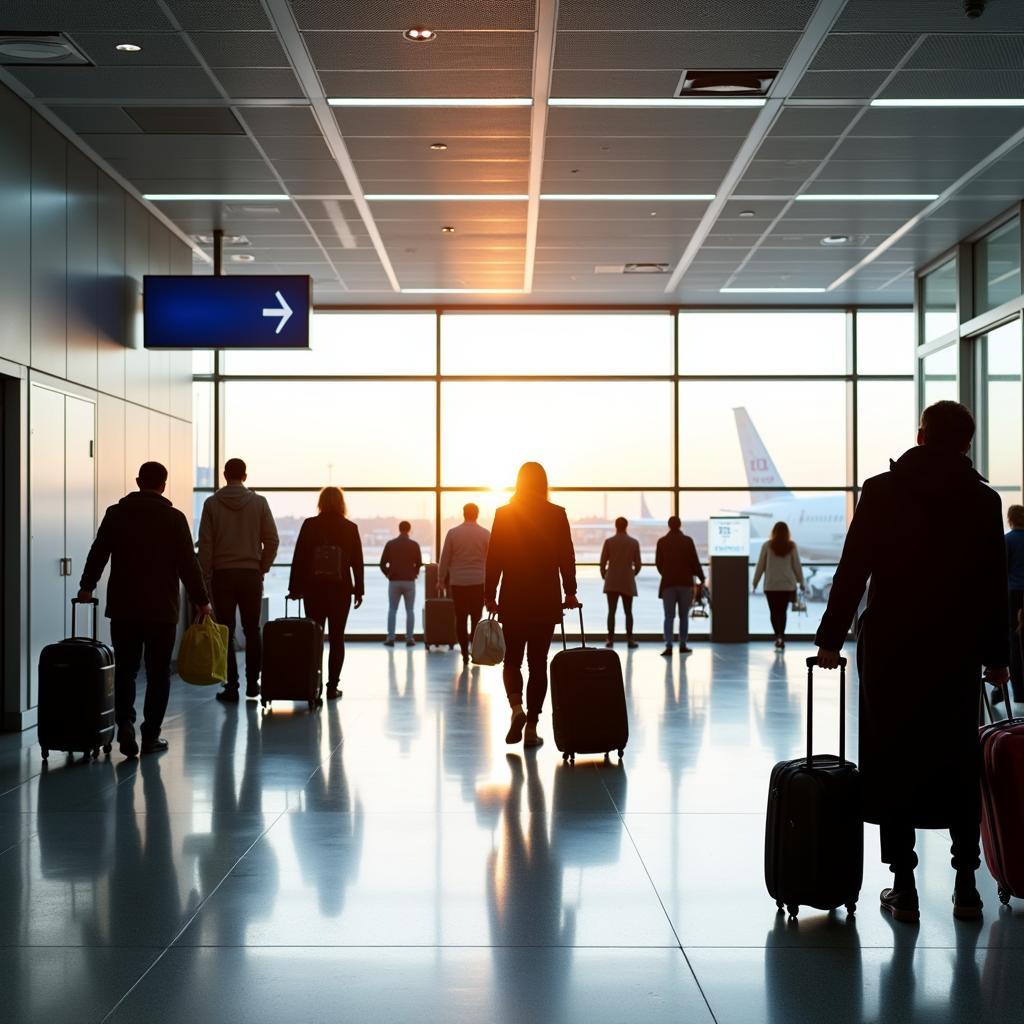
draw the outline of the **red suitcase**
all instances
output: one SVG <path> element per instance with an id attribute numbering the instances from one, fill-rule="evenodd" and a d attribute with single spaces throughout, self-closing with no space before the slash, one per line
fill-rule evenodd
<path id="1" fill-rule="evenodd" d="M 1021 812 L 1024 802 L 1024 718 L 1009 717 L 996 722 L 993 715 L 993 723 L 980 729 L 981 758 L 982 836 L 985 859 L 990 872 L 997 883 L 1000 901 L 1005 904 L 1013 897 L 1024 898 L 1024 817 Z M 1007 715 L 1013 716 L 1008 687 L 1002 687 Z"/>

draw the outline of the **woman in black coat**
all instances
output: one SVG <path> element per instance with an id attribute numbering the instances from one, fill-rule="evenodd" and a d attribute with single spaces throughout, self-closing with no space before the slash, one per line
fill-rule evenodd
<path id="1" fill-rule="evenodd" d="M 327 698 L 333 700 L 340 696 L 339 682 L 345 656 L 345 629 L 353 597 L 355 608 L 360 607 L 364 593 L 363 556 L 358 526 L 347 518 L 343 491 L 336 487 L 326 487 L 319 493 L 318 515 L 303 522 L 296 544 L 290 576 L 289 595 L 291 599 L 304 599 L 307 614 L 323 626 L 330 643 Z"/>
<path id="2" fill-rule="evenodd" d="M 578 608 L 574 550 L 566 510 L 549 502 L 546 470 L 538 463 L 528 461 L 519 471 L 515 493 L 510 503 L 496 510 L 487 556 L 485 592 L 488 611 L 499 614 L 505 635 L 504 684 L 513 715 L 506 743 L 519 743 L 525 727 L 525 746 L 534 747 L 543 742 L 537 734 L 537 724 L 547 692 L 547 658 L 554 631 L 561 619 L 563 608 Z M 523 704 L 524 683 L 522 669 L 524 653 L 528 664 L 525 711 Z"/>

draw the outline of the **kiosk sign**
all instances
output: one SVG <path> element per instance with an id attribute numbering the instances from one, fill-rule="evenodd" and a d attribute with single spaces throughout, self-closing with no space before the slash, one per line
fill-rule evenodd
<path id="1" fill-rule="evenodd" d="M 745 516 L 711 516 L 708 522 L 708 551 L 710 556 L 732 556 L 748 558 L 750 549 L 750 525 L 749 518 Z"/>

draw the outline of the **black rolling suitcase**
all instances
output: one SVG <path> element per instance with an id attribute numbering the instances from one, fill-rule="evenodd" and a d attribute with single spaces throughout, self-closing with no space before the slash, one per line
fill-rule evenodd
<path id="1" fill-rule="evenodd" d="M 612 650 L 586 647 L 582 606 L 580 610 L 581 648 L 567 648 L 563 622 L 562 633 L 563 650 L 557 653 L 550 663 L 551 693 L 554 738 L 557 748 L 563 755 L 563 761 L 574 763 L 576 754 L 609 753 L 616 750 L 621 760 L 628 740 L 628 719 L 621 665 L 617 654 Z"/>
<path id="2" fill-rule="evenodd" d="M 92 600 L 92 638 L 77 637 L 76 620 L 80 601 L 72 599 L 72 637 L 48 646 L 40 652 L 39 668 L 38 740 L 43 760 L 47 759 L 50 750 L 78 752 L 98 758 L 101 748 L 105 754 L 110 752 L 115 732 L 114 691 L 114 654 L 111 648 L 97 639 L 98 601 Z"/>
<path id="3" fill-rule="evenodd" d="M 454 603 L 439 586 L 438 565 L 431 563 L 425 567 L 425 594 L 423 635 L 426 648 L 447 645 L 450 651 L 457 641 Z"/>
<path id="4" fill-rule="evenodd" d="M 860 776 L 856 766 L 845 759 L 846 658 L 840 660 L 840 755 L 812 755 L 813 671 L 818 659 L 808 657 L 807 736 L 807 756 L 776 764 L 771 773 L 767 812 L 765 847 L 765 876 L 767 888 L 780 910 L 784 907 L 793 918 L 802 904 L 826 911 L 844 906 L 851 915 L 855 912 L 863 876 L 863 823 L 860 795 Z"/>
<path id="5" fill-rule="evenodd" d="M 285 617 L 268 622 L 263 629 L 263 655 L 261 681 L 261 706 L 266 707 L 273 700 L 306 702 L 312 711 L 321 701 L 323 645 L 324 637 L 322 627 L 314 620 L 301 615 L 294 617 L 288 616 L 288 597 L 285 601 Z"/>

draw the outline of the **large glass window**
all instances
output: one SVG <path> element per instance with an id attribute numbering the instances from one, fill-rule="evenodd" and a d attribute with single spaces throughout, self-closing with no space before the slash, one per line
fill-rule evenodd
<path id="1" fill-rule="evenodd" d="M 1014 218 L 976 243 L 974 247 L 974 314 L 979 315 L 1021 295 L 1020 252 L 1020 220 Z"/>
<path id="2" fill-rule="evenodd" d="M 913 314 L 909 312 L 887 311 L 863 311 L 857 313 L 857 372 L 862 375 L 908 375 L 913 373 L 914 363 L 914 337 Z"/>
<path id="3" fill-rule="evenodd" d="M 925 357 L 922 361 L 922 409 L 940 400 L 958 400 L 958 346 L 954 343 Z"/>
<path id="4" fill-rule="evenodd" d="M 953 258 L 930 272 L 923 278 L 921 282 L 923 310 L 923 342 L 930 341 L 958 329 L 957 282 L 957 260 Z"/>
<path id="5" fill-rule="evenodd" d="M 1021 483 L 1024 470 L 1024 393 L 1022 389 L 1022 323 L 1018 320 L 1002 326 L 979 339 L 983 417 L 979 441 L 981 464 L 989 482 L 1002 496 L 1004 508 L 1021 501 Z"/>
<path id="6" fill-rule="evenodd" d="M 871 381 L 861 381 L 858 385 L 857 449 L 859 482 L 888 470 L 890 459 L 896 459 L 916 442 L 916 415 L 913 383 L 909 380 Z"/>

